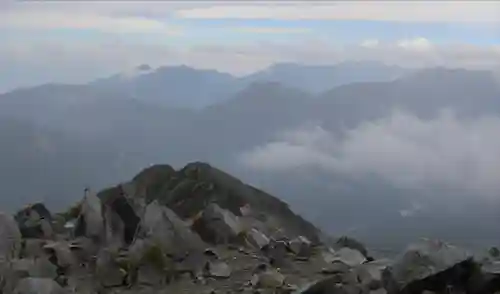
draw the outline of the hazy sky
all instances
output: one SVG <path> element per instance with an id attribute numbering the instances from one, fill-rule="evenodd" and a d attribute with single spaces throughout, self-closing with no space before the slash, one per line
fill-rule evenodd
<path id="1" fill-rule="evenodd" d="M 36 1 L 24 2 L 1 0 L 0 5 L 0 69 L 0 91 L 23 85 L 29 85 L 52 81 L 67 82 L 85 81 L 128 69 L 144 62 L 154 66 L 180 64 L 201 68 L 212 68 L 240 75 L 263 68 L 275 62 L 330 63 L 347 60 L 377 60 L 411 66 L 444 65 L 487 67 L 500 65 L 500 2 L 463 1 L 451 2 L 384 1 L 316 2 L 232 2 L 190 2 L 158 1 L 152 2 L 86 1 Z"/>

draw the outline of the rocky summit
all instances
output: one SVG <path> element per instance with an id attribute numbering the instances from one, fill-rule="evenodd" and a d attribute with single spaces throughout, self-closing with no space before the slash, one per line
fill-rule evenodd
<path id="1" fill-rule="evenodd" d="M 500 292 L 500 263 L 498 249 L 493 249 L 480 258 L 450 244 L 433 240 L 421 240 L 393 259 L 374 259 L 361 243 L 349 237 L 342 237 L 333 241 L 313 225 L 291 211 L 286 203 L 229 175 L 205 163 L 192 163 L 177 171 L 168 165 L 154 165 L 142 171 L 130 181 L 105 190 L 96 194 L 86 188 L 82 200 L 64 212 L 51 214 L 42 202 L 26 206 L 13 216 L 0 212 L 0 293 L 33 294 L 81 293 L 248 293 L 347 294 L 420 294 L 461 293 L 486 294 Z"/>

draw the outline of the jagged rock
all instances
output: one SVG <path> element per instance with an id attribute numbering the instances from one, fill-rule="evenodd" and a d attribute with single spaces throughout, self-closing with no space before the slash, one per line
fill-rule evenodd
<path id="1" fill-rule="evenodd" d="M 13 258 L 17 258 L 19 256 L 22 246 L 22 239 L 20 231 L 18 226 L 14 219 L 9 215 L 0 212 L 0 260 L 9 260 Z"/>
<path id="2" fill-rule="evenodd" d="M 396 293 L 421 293 L 423 290 L 440 291 L 451 285 L 461 288 L 466 288 L 464 284 L 469 278 L 476 266 L 471 257 L 467 252 L 457 247 L 439 241 L 424 240 L 411 246 L 383 272 L 383 283 L 389 294 Z"/>
<path id="3" fill-rule="evenodd" d="M 52 238 L 54 233 L 52 226 L 52 217 L 50 213 L 46 207 L 41 203 L 35 203 L 37 204 L 30 205 L 25 208 L 21 210 L 15 215 L 15 219 L 20 229 L 21 235 L 25 238 Z"/>
<path id="4" fill-rule="evenodd" d="M 307 238 L 303 236 L 300 236 L 290 241 L 288 246 L 293 253 L 298 256 L 307 258 L 311 255 L 312 251 L 312 243 Z"/>
<path id="5" fill-rule="evenodd" d="M 96 195 L 86 190 L 84 198 L 81 204 L 80 213 L 75 226 L 75 231 L 74 233 L 75 237 L 85 236 L 94 240 L 101 240 L 103 236 L 104 230 L 104 223 L 101 203 L 99 199 Z"/>
<path id="6" fill-rule="evenodd" d="M 252 228 L 246 233 L 245 237 L 248 244 L 260 250 L 269 245 L 270 241 L 270 240 L 265 234 L 254 228 Z"/>
<path id="7" fill-rule="evenodd" d="M 130 245 L 133 241 L 143 214 L 145 207 L 145 199 L 134 199 L 133 183 L 127 185 L 120 185 L 100 192 L 98 196 L 103 204 L 105 222 L 106 240 L 108 245 L 112 247 L 120 247 Z"/>
<path id="8" fill-rule="evenodd" d="M 25 278 L 20 280 L 17 285 L 12 294 L 61 294 L 65 293 L 64 289 L 54 281 L 50 279 L 42 278 Z"/>
<path id="9" fill-rule="evenodd" d="M 207 276 L 217 278 L 229 278 L 231 274 L 231 269 L 228 264 L 222 261 L 210 261 L 208 262 L 207 262 L 205 267 L 206 273 Z"/>
<path id="10" fill-rule="evenodd" d="M 214 203 L 210 203 L 203 211 L 200 217 L 194 221 L 192 227 L 205 241 L 214 244 L 227 244 L 235 241 L 242 230 L 241 224 L 236 216 L 231 212 L 222 208 L 218 205 Z"/>
<path id="11" fill-rule="evenodd" d="M 264 223 L 271 222 L 270 227 L 275 228 L 282 228 L 285 233 L 290 239 L 301 235 L 305 236 L 314 243 L 319 243 L 319 230 L 311 224 L 293 213 L 289 208 L 287 204 L 276 198 L 260 190 L 245 184 L 232 176 L 224 172 L 205 163 L 195 162 L 187 165 L 181 170 L 177 172 L 178 183 L 189 182 L 184 190 L 174 193 L 169 193 L 165 200 L 165 204 L 173 210 L 181 217 L 185 219 L 190 218 L 198 214 L 207 205 L 214 202 L 223 209 L 228 210 L 236 216 L 242 216 L 241 207 L 251 207 L 251 210 L 257 212 L 255 217 Z M 266 230 L 257 229 L 270 236 Z"/>
<path id="12" fill-rule="evenodd" d="M 357 250 L 345 247 L 339 250 L 335 251 L 331 257 L 330 263 L 331 262 L 341 262 L 349 266 L 354 266 L 359 265 L 365 262 L 367 260 L 366 259 L 362 253 Z"/>
<path id="13" fill-rule="evenodd" d="M 172 211 L 168 208 L 160 205 L 157 201 L 152 201 L 146 208 L 145 214 L 138 233 L 138 238 L 149 239 L 160 246 L 164 253 L 176 259 L 181 259 L 190 254 L 195 253 L 202 254 L 206 246 L 199 236 L 192 232 L 188 225 L 184 222 Z"/>

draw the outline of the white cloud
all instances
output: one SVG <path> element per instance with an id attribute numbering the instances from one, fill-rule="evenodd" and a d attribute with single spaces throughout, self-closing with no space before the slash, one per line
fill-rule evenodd
<path id="1" fill-rule="evenodd" d="M 379 40 L 375 39 L 370 39 L 362 41 L 360 45 L 363 47 L 368 48 L 373 48 L 377 47 L 380 43 Z"/>
<path id="2" fill-rule="evenodd" d="M 307 28 L 297 28 L 277 27 L 237 27 L 229 29 L 236 32 L 247 33 L 268 34 L 297 34 L 308 33 L 312 32 L 312 30 Z"/>
<path id="3" fill-rule="evenodd" d="M 294 2 L 290 3 L 270 2 L 254 4 L 236 5 L 226 4 L 200 8 L 181 9 L 175 12 L 178 17 L 200 19 L 219 19 L 226 18 L 249 19 L 269 19 L 292 20 L 318 19 L 329 20 L 367 20 L 415 22 L 500 22 L 499 12 L 500 4 L 494 1 L 374 1 L 340 1 L 327 4 L 325 2 L 305 1 L 300 3 Z"/>
<path id="4" fill-rule="evenodd" d="M 310 126 L 285 132 L 274 141 L 241 154 L 240 160 L 243 164 L 256 169 L 275 171 L 281 171 L 303 167 L 319 167 L 327 171 L 352 175 L 374 174 L 384 178 L 396 185 L 405 188 L 437 187 L 442 186 L 465 190 L 484 197 L 497 198 L 500 193 L 500 138 L 496 135 L 500 127 L 500 117 L 485 117 L 472 120 L 460 121 L 451 112 L 445 112 L 437 118 L 430 120 L 422 120 L 410 114 L 395 112 L 392 116 L 379 120 L 366 123 L 347 131 L 344 138 L 338 137 L 318 126 Z"/>
<path id="5" fill-rule="evenodd" d="M 177 35 L 182 32 L 181 28 L 170 25 L 163 21 L 157 19 L 131 15 L 115 15 L 111 13 L 104 13 L 98 9 L 94 11 L 89 9 L 79 10 L 76 5 L 71 9 L 63 5 L 56 6 L 48 5 L 41 6 L 42 3 L 29 3 L 24 5 L 20 4 L 14 5 L 8 9 L 0 10 L 0 28 L 15 29 L 90 29 L 110 33 L 157 33 L 169 35 Z"/>
<path id="6" fill-rule="evenodd" d="M 430 41 L 425 38 L 421 37 L 413 39 L 404 39 L 397 42 L 397 46 L 407 50 L 424 51 L 429 51 L 433 49 L 433 46 Z"/>

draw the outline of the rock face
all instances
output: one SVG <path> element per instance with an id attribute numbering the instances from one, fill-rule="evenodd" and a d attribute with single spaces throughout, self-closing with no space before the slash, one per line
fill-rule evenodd
<path id="1" fill-rule="evenodd" d="M 394 260 L 380 259 L 374 260 L 360 241 L 344 236 L 333 242 L 321 242 L 327 239 L 318 229 L 292 212 L 285 203 L 206 164 L 193 163 L 178 171 L 167 165 L 152 166 L 144 170 L 130 181 L 105 190 L 95 195 L 86 190 L 82 201 L 65 213 L 56 215 L 64 225 L 52 230 L 56 218 L 41 204 L 31 205 L 18 212 L 14 218 L 0 212 L 0 294 L 114 293 L 209 293 L 386 294 L 439 294 L 452 293 L 493 294 L 500 291 L 500 268 L 497 251 L 490 251 L 491 258 L 476 260 L 459 248 L 440 242 L 427 240 L 415 244 Z"/>
<path id="2" fill-rule="evenodd" d="M 46 207 L 41 203 L 35 203 L 37 204 L 30 205 L 20 211 L 15 215 L 15 219 L 19 226 L 23 238 L 50 238 L 53 234 L 52 221 L 52 217 L 50 213 Z"/>
<path id="3" fill-rule="evenodd" d="M 9 260 L 18 257 L 21 250 L 21 235 L 19 227 L 11 216 L 0 212 L 0 260 Z"/>

